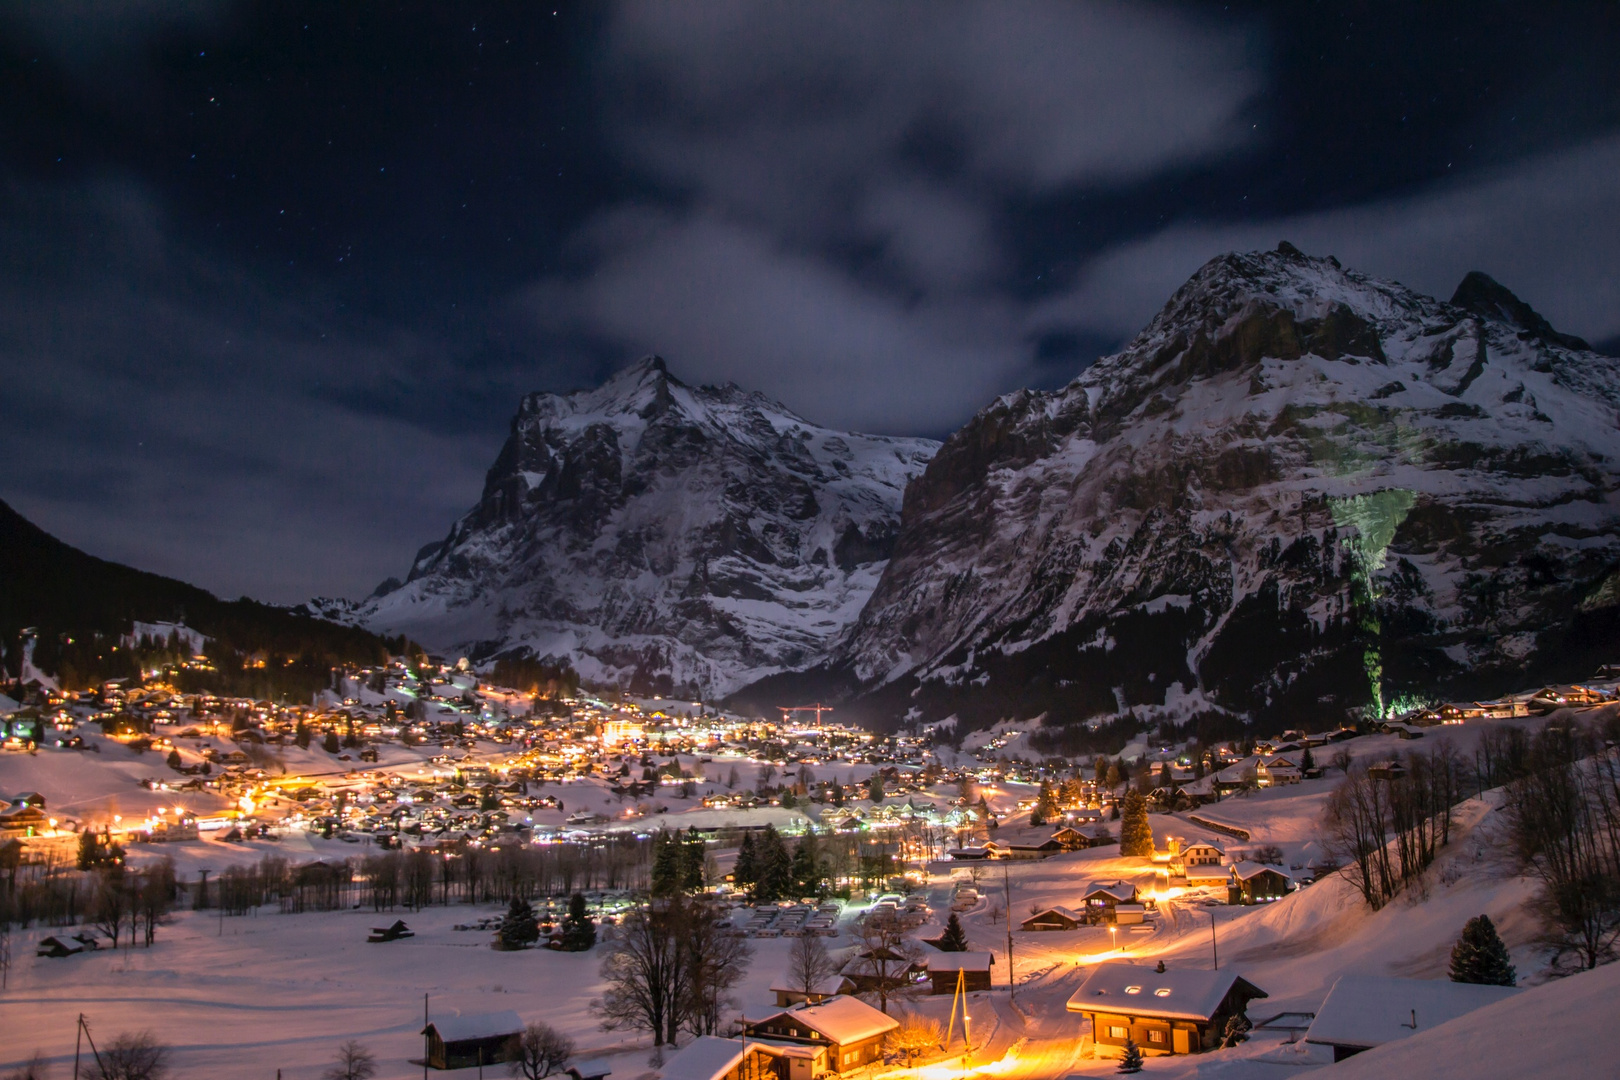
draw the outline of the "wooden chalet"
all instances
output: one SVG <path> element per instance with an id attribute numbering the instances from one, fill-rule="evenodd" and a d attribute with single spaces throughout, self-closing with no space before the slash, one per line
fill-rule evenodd
<path id="1" fill-rule="evenodd" d="M 1049 838 L 1038 844 L 1016 844 L 996 845 L 1001 853 L 998 857 L 1017 860 L 1043 859 L 1059 853 L 1065 850 L 1061 842 L 1054 838 Z"/>
<path id="2" fill-rule="evenodd" d="M 1368 775 L 1371 779 L 1388 781 L 1402 779 L 1407 775 L 1407 768 L 1398 760 L 1391 759 L 1372 763 L 1368 767 Z"/>
<path id="3" fill-rule="evenodd" d="M 1137 891 L 1134 884 L 1120 880 L 1110 882 L 1091 882 L 1085 888 L 1081 897 L 1082 908 L 1089 923 L 1111 923 L 1115 921 L 1117 907 L 1121 904 L 1134 904 L 1137 900 Z"/>
<path id="4" fill-rule="evenodd" d="M 1225 856 L 1224 848 L 1218 844 L 1206 841 L 1195 841 L 1183 847 L 1180 853 L 1181 860 L 1185 866 L 1218 866 L 1224 862 Z"/>
<path id="5" fill-rule="evenodd" d="M 27 838 L 39 835 L 49 828 L 49 820 L 44 810 L 25 802 L 15 802 L 0 811 L 0 838 Z"/>
<path id="6" fill-rule="evenodd" d="M 913 983 L 926 969 L 925 965 L 912 958 L 885 946 L 874 949 L 864 950 L 849 960 L 839 973 L 849 980 L 856 993 L 877 992 L 881 989 L 893 990 Z"/>
<path id="7" fill-rule="evenodd" d="M 986 951 L 964 951 L 960 952 L 945 952 L 929 956 L 927 964 L 928 975 L 931 983 L 931 993 L 935 995 L 955 993 L 959 985 L 963 985 L 967 991 L 991 990 L 991 969 L 995 962 L 994 953 Z"/>
<path id="8" fill-rule="evenodd" d="M 881 1060 L 884 1037 L 899 1026 L 897 1021 L 855 997 L 839 996 L 818 1004 L 800 1006 L 745 1024 L 746 1034 L 751 1037 L 825 1048 L 825 1070 L 837 1073 L 851 1072 Z M 801 1080 L 795 1074 L 787 1080 Z"/>
<path id="9" fill-rule="evenodd" d="M 777 1007 L 783 1008 L 802 1003 L 817 1004 L 836 996 L 852 992 L 855 988 L 853 983 L 848 977 L 841 974 L 835 974 L 819 981 L 808 991 L 801 986 L 792 986 L 783 984 L 773 985 L 770 991 L 775 995 Z"/>
<path id="10" fill-rule="evenodd" d="M 1086 826 L 1065 826 L 1058 829 L 1053 833 L 1051 840 L 1057 842 L 1062 851 L 1075 851 L 1104 846 L 1117 842 L 1117 838 L 1110 834 L 1105 826 L 1097 824 Z"/>
<path id="11" fill-rule="evenodd" d="M 498 1013 L 463 1015 L 430 1021 L 421 1033 L 426 1037 L 425 1063 L 428 1067 L 441 1070 L 466 1068 L 507 1062 L 512 1043 L 523 1033 L 524 1023 L 515 1011 L 503 1011 Z"/>
<path id="12" fill-rule="evenodd" d="M 1299 783 L 1302 778 L 1302 771 L 1297 758 L 1277 754 L 1261 758 L 1255 766 L 1256 782 L 1259 786 L 1265 787 Z"/>
<path id="13" fill-rule="evenodd" d="M 1082 913 L 1060 905 L 1047 908 L 1034 914 L 1021 923 L 1021 930 L 1028 932 L 1074 930 L 1086 922 L 1086 916 Z"/>
<path id="14" fill-rule="evenodd" d="M 1560 685 L 1545 687 L 1535 693 L 1529 703 L 1530 709 L 1537 712 L 1548 712 L 1567 707 L 1581 708 L 1602 704 L 1612 699 L 1601 691 L 1580 685 Z"/>
<path id="15" fill-rule="evenodd" d="M 84 945 L 72 940 L 67 940 L 54 936 L 49 936 L 40 941 L 37 947 L 36 956 L 44 958 L 62 958 L 85 951 Z"/>
<path id="16" fill-rule="evenodd" d="M 1090 1021 L 1096 1046 L 1122 1049 L 1131 1040 L 1147 1055 L 1188 1054 L 1216 1048 L 1230 1018 L 1244 1015 L 1248 1002 L 1268 995 L 1233 971 L 1179 970 L 1159 971 L 1154 967 L 1113 961 L 1095 966 L 1067 1004 L 1067 1009 Z"/>
<path id="17" fill-rule="evenodd" d="M 1228 903 L 1232 904 L 1251 905 L 1270 902 L 1283 898 L 1293 888 L 1293 880 L 1290 874 L 1278 867 L 1245 860 L 1233 865 L 1229 871 L 1229 894 Z"/>

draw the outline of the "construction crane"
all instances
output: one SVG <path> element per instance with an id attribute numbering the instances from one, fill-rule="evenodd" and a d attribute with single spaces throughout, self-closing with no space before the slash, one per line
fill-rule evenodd
<path id="1" fill-rule="evenodd" d="M 782 720 L 784 726 L 790 722 L 792 713 L 804 711 L 816 713 L 816 725 L 820 727 L 822 713 L 833 711 L 833 707 L 824 705 L 818 702 L 814 704 L 788 707 L 778 706 L 783 715 Z"/>

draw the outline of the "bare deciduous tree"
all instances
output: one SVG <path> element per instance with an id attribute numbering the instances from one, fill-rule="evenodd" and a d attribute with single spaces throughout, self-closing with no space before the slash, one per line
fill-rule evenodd
<path id="1" fill-rule="evenodd" d="M 564 1070 L 574 1054 L 574 1043 L 546 1024 L 535 1022 L 527 1025 L 522 1034 L 515 1039 L 507 1064 L 509 1075 L 525 1080 L 541 1080 Z"/>
<path id="2" fill-rule="evenodd" d="M 137 1033 L 121 1033 L 108 1044 L 100 1048 L 96 1056 L 98 1080 L 163 1080 L 169 1075 L 168 1048 L 157 1041 L 149 1030 Z"/>
<path id="3" fill-rule="evenodd" d="M 700 898 L 676 897 L 656 900 L 627 917 L 600 970 L 608 986 L 599 1003 L 604 1028 L 630 1027 L 652 1032 L 655 1046 L 673 1042 L 682 1028 L 696 1034 L 712 1034 L 718 1029 L 730 989 L 744 976 L 751 954 L 746 942 L 719 924 L 712 905 Z"/>
<path id="4" fill-rule="evenodd" d="M 1441 847 L 1449 842 L 1453 806 L 1462 799 L 1461 765 L 1452 749 L 1443 746 L 1427 754 L 1409 754 L 1400 773 L 1378 775 L 1366 765 L 1352 767 L 1329 798 L 1324 815 L 1325 836 L 1330 856 L 1345 863 L 1347 874 L 1371 907 L 1380 909 L 1404 887 L 1418 881 Z"/>
<path id="5" fill-rule="evenodd" d="M 30 1060 L 21 1067 L 6 1074 L 5 1080 L 49 1080 L 50 1067 L 48 1059 L 37 1049 Z"/>
<path id="6" fill-rule="evenodd" d="M 1579 732 L 1567 727 L 1548 727 L 1532 742 L 1524 775 L 1507 786 L 1503 808 L 1512 850 L 1522 870 L 1542 885 L 1538 902 L 1548 927 L 1543 939 L 1561 956 L 1574 955 L 1582 969 L 1592 968 L 1612 957 L 1620 930 L 1620 757 L 1612 742 L 1595 732 Z"/>
<path id="7" fill-rule="evenodd" d="M 863 947 L 858 960 L 858 968 L 871 980 L 873 992 L 878 996 L 881 1010 L 887 1014 L 889 997 L 904 985 L 904 973 L 910 969 L 915 957 L 916 945 L 907 938 L 896 920 L 878 920 L 868 918 L 859 929 Z"/>
<path id="8" fill-rule="evenodd" d="M 334 1063 L 323 1073 L 323 1080 L 370 1080 L 376 1073 L 376 1065 L 375 1058 L 367 1048 L 356 1040 L 349 1040 L 340 1046 L 336 1054 Z"/>
<path id="9" fill-rule="evenodd" d="M 816 987 L 836 973 L 837 966 L 820 937 L 808 934 L 794 940 L 790 949 L 788 978 L 791 986 L 807 995 L 815 991 Z"/>

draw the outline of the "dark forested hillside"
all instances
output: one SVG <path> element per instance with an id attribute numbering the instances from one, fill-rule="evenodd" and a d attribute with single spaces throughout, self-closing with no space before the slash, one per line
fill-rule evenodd
<path id="1" fill-rule="evenodd" d="M 209 638 L 207 652 L 214 671 L 186 672 L 185 680 L 219 692 L 268 696 L 303 695 L 328 684 L 335 663 L 380 663 L 406 643 L 250 600 L 224 601 L 193 585 L 93 557 L 51 536 L 0 501 L 0 634 L 7 680 L 20 676 L 27 630 L 34 633 L 33 665 L 71 687 L 137 674 L 144 652 L 164 656 L 175 651 L 172 642 L 126 643 L 135 622 L 182 623 Z"/>

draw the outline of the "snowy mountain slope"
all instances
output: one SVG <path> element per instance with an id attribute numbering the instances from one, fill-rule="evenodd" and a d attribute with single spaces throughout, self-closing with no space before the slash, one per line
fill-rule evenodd
<path id="1" fill-rule="evenodd" d="M 681 384 L 656 356 L 633 365 L 592 391 L 527 396 L 513 422 L 511 435 L 489 473 L 481 500 L 441 542 L 422 549 L 403 586 L 367 600 L 351 615 L 367 626 L 392 628 L 432 648 L 486 658 L 515 649 L 570 658 L 586 679 L 663 693 L 721 693 L 773 671 L 814 662 L 853 621 L 879 578 L 897 529 L 902 491 L 938 447 L 933 441 L 860 435 L 819 428 L 756 392 Z"/>
<path id="2" fill-rule="evenodd" d="M 1616 996 L 1620 991 L 1620 965 L 1613 964 L 1540 986 L 1399 1041 L 1357 1055 L 1321 1073 L 1323 1080 L 1362 1080 L 1395 1076 L 1421 1076 L 1429 1080 L 1511 1080 L 1532 1075 L 1550 1075 L 1571 1080 L 1605 1080 L 1615 1075 L 1615 1063 L 1608 1052 L 1592 1050 L 1590 1033 L 1605 1029 L 1613 1020 Z"/>
<path id="3" fill-rule="evenodd" d="M 1620 376 L 1615 360 L 1586 351 L 1484 275 L 1472 275 L 1449 304 L 1281 246 L 1277 252 L 1223 255 L 1201 268 L 1130 345 L 1057 392 L 1005 395 L 949 438 L 907 494 L 894 556 L 860 618 L 828 664 L 795 680 L 863 700 L 869 720 L 962 716 L 969 726 L 1046 713 L 1049 723 L 1190 702 L 1281 723 L 1342 718 L 1348 707 L 1390 708 L 1403 695 L 1485 690 L 1550 675 L 1585 676 L 1612 645 L 1620 591 L 1612 587 L 1620 554 Z"/>

